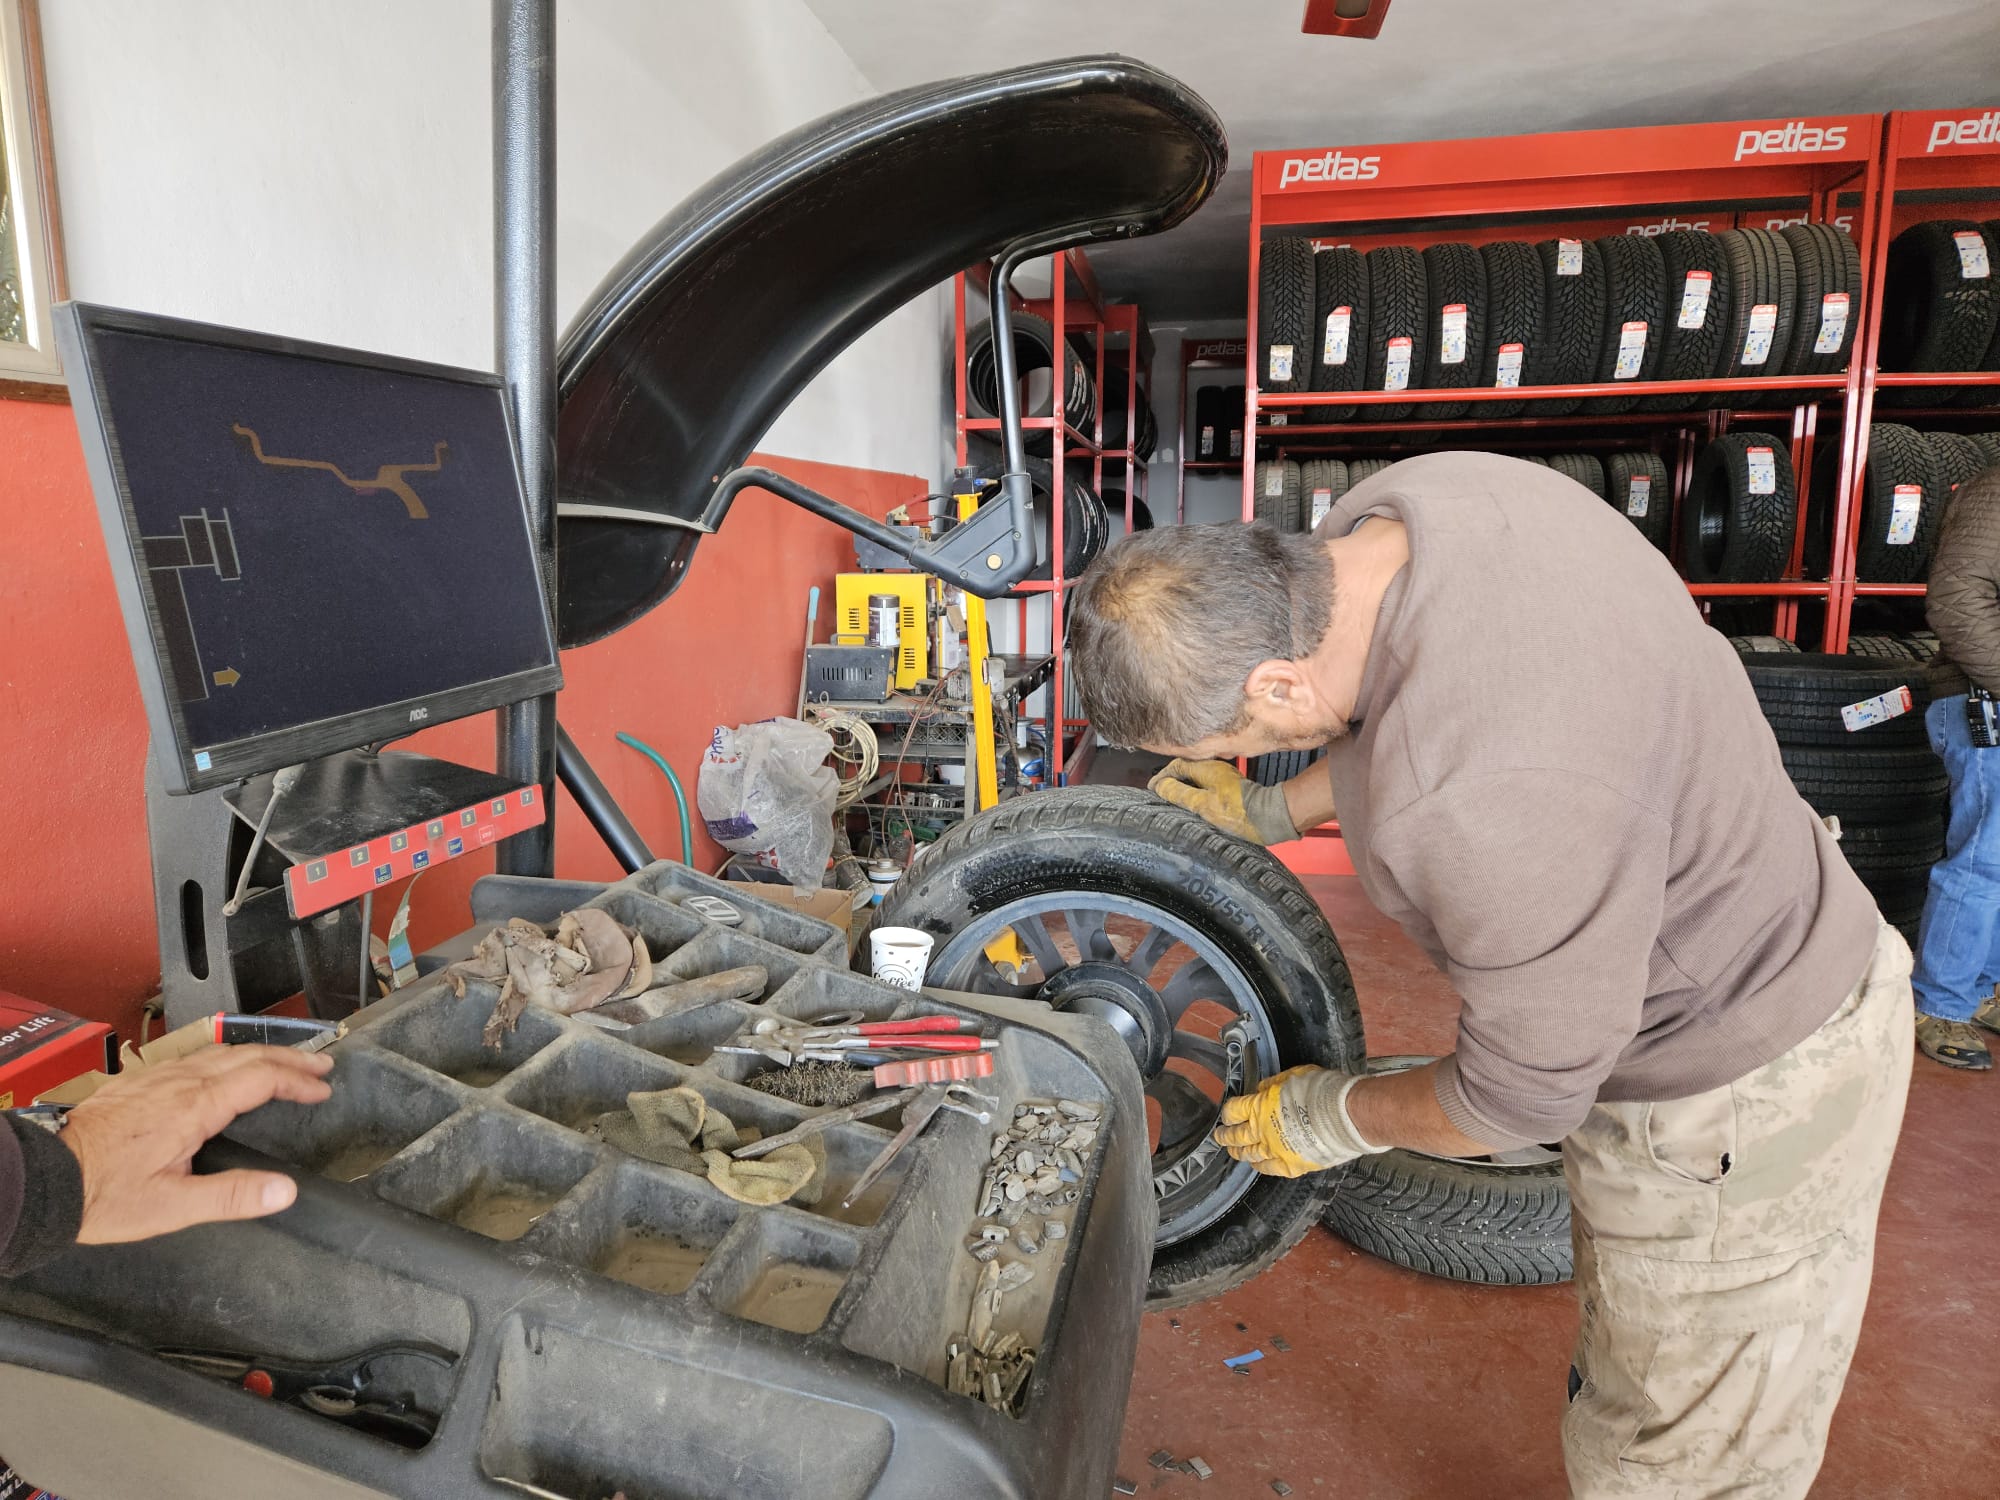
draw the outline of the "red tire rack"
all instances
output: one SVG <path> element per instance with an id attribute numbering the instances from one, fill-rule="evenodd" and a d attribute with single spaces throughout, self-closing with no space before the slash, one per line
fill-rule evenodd
<path id="1" fill-rule="evenodd" d="M 1051 415 L 1022 421 L 1028 431 L 1053 431 L 1062 439 L 1051 443 L 1050 578 L 1026 580 L 1014 588 L 1018 648 L 1027 652 L 1030 598 L 1045 594 L 1049 601 L 1049 650 L 1053 657 L 1047 726 L 1050 786 L 1061 786 L 1082 775 L 1096 747 L 1089 722 L 1072 707 L 1063 621 L 1068 591 L 1075 581 L 1064 574 L 1066 467 L 1079 462 L 1089 469 L 1091 486 L 1101 497 L 1106 465 L 1124 465 L 1126 532 L 1130 534 L 1135 503 L 1146 499 L 1147 464 L 1136 453 L 1140 403 L 1150 401 L 1153 338 L 1137 305 L 1106 302 L 1085 251 L 1075 248 L 1050 259 L 1050 296 L 1036 300 L 1011 293 L 1011 307 L 1048 321 L 1059 343 L 1080 332 L 1093 344 L 1093 378 L 1098 397 L 1089 433 L 1076 428 L 1064 406 L 1065 381 L 1054 378 Z M 967 280 L 990 298 L 990 275 L 986 267 L 957 275 L 953 285 L 955 437 L 956 462 L 968 464 L 968 438 L 978 434 L 1000 441 L 1001 420 L 970 415 L 967 382 Z M 1103 396 L 1108 354 L 1122 350 L 1126 394 L 1123 447 L 1103 447 Z M 1056 369 L 1061 370 L 1062 350 L 1056 350 Z"/>
<path id="2" fill-rule="evenodd" d="M 1770 222 L 1853 220 L 1865 269 L 1880 259 L 1873 207 L 1880 197 L 1884 121 L 1877 115 L 1851 115 L 1256 153 L 1253 165 L 1247 349 L 1259 348 L 1257 292 L 1261 246 L 1265 230 L 1328 231 L 1333 242 L 1352 246 L 1589 236 L 1679 227 L 1721 228 Z M 1839 400 L 1842 412 L 1835 534 L 1851 539 L 1858 477 L 1854 432 L 1863 386 L 1863 359 L 1854 359 L 1845 375 L 1421 390 L 1268 394 L 1259 390 L 1255 357 L 1246 360 L 1246 429 L 1254 432 L 1260 451 L 1357 446 L 1356 437 L 1389 454 L 1406 447 L 1396 437 L 1445 430 L 1501 437 L 1516 447 L 1589 447 L 1644 433 L 1660 448 L 1673 476 L 1676 523 L 1692 474 L 1698 438 L 1749 422 L 1788 423 L 1802 524 L 1823 404 Z M 1805 527 L 1800 523 L 1782 581 L 1757 584 L 1689 584 L 1696 596 L 1771 599 L 1778 633 L 1795 634 L 1799 599 L 1826 600 L 1822 642 L 1829 650 L 1844 644 L 1853 547 L 1836 547 L 1827 579 L 1806 579 L 1802 568 Z M 1741 396 L 1743 401 L 1689 411 L 1534 415 L 1537 401 L 1674 394 Z M 1444 422 L 1421 414 L 1424 401 L 1474 403 L 1475 414 Z M 1478 403 L 1526 400 L 1531 414 L 1497 419 L 1479 417 Z M 1370 422 L 1368 407 L 1414 403 L 1420 408 L 1406 421 Z M 1313 411 L 1343 407 L 1354 420 L 1314 423 Z M 1246 464 L 1242 515 L 1252 515 L 1250 466 Z M 1873 298 L 1861 312 L 1868 329 L 1877 319 Z M 1272 426 L 1267 417 L 1285 412 L 1289 425 Z"/>
<path id="3" fill-rule="evenodd" d="M 1878 371 L 1880 328 L 1879 308 L 1886 276 L 1887 245 L 1894 236 L 1917 222 L 1950 218 L 1982 220 L 2000 217 L 2000 108 L 1971 108 L 1896 112 L 1887 117 L 1880 189 L 1870 206 L 1875 222 L 1873 238 L 1882 249 L 1872 262 L 1864 260 L 1868 302 L 1859 350 L 1863 378 L 1853 426 L 1854 463 L 1843 470 L 1845 527 L 1841 534 L 1847 594 L 1838 613 L 1840 640 L 1828 649 L 1844 649 L 1855 599 L 1923 596 L 1927 585 L 1873 583 L 1855 578 L 1860 520 L 1859 487 L 1868 452 L 1869 431 L 1878 389 L 1915 387 L 1951 391 L 1966 387 L 2000 388 L 2000 372 L 1956 373 L 1890 373 Z M 1965 421 L 2000 428 L 2000 407 L 1938 406 L 1934 408 L 1895 407 L 1893 418 L 1925 423 Z"/>

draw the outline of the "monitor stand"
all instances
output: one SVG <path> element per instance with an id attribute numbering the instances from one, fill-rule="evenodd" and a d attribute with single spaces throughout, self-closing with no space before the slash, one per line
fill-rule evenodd
<path id="1" fill-rule="evenodd" d="M 233 787 L 186 795 L 168 795 L 153 756 L 148 757 L 147 799 L 164 1007 L 170 1028 L 219 1012 L 256 1012 L 302 993 L 314 1018 L 340 1019 L 374 996 L 362 994 L 362 895 L 543 822 L 539 789 L 518 786 L 494 774 L 409 752 L 356 751 L 309 762 L 277 802 L 260 845 L 254 834 L 271 801 L 275 777 L 269 773 Z M 247 861 L 251 862 L 248 893 L 233 914 L 226 911 Z"/>

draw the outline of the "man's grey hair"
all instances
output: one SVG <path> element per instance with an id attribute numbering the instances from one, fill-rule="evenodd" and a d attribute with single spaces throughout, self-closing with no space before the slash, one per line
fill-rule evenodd
<path id="1" fill-rule="evenodd" d="M 1332 615 L 1335 571 L 1321 539 L 1233 521 L 1200 526 L 1174 526 L 1138 533 L 1112 546 L 1082 578 L 1072 596 L 1068 632 L 1075 678 L 1084 709 L 1095 728 L 1114 744 L 1182 748 L 1239 728 L 1247 715 L 1246 684 L 1251 671 L 1264 660 L 1305 658 L 1320 645 Z"/>

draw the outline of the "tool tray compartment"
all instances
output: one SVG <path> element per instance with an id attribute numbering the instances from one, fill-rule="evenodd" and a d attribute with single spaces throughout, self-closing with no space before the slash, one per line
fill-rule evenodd
<path id="1" fill-rule="evenodd" d="M 892 989 L 845 969 L 846 938 L 829 926 L 678 866 L 656 865 L 607 887 L 493 877 L 474 905 L 546 921 L 579 904 L 596 905 L 644 935 L 660 983 L 755 964 L 768 970 L 765 991 L 613 1031 L 530 1008 L 497 1050 L 480 1040 L 498 988 L 473 980 L 460 1000 L 436 971 L 357 1015 L 335 1048 L 334 1098 L 315 1108 L 276 1103 L 238 1121 L 197 1165 L 282 1164 L 301 1180 L 299 1204 L 274 1220 L 202 1228 L 143 1245 L 79 1249 L 42 1273 L 0 1285 L 0 1411 L 45 1413 L 3 1449 L 24 1473 L 82 1500 L 106 1423 L 131 1401 L 172 1415 L 176 1460 L 156 1464 L 150 1495 L 193 1494 L 222 1451 L 286 1466 L 285 1494 L 352 1494 L 334 1476 L 392 1495 L 546 1494 L 576 1500 L 706 1500 L 710 1497 L 1100 1496 L 1111 1478 L 1154 1228 L 1146 1126 L 1136 1069 L 1108 1027 L 994 999 Z M 734 1122 L 775 1135 L 817 1112 L 744 1085 L 766 1060 L 713 1049 L 763 1016 L 807 1019 L 843 1009 L 874 1019 L 945 1013 L 979 1020 L 999 1042 L 995 1073 L 973 1085 L 999 1102 L 990 1125 L 944 1110 L 848 1210 L 840 1202 L 899 1126 L 896 1113 L 826 1129 L 827 1183 L 815 1206 L 751 1206 L 702 1177 L 627 1155 L 581 1128 L 632 1094 L 688 1085 Z M 1058 1099 L 1101 1110 L 1102 1125 L 1063 1238 L 1020 1260 L 1035 1279 L 1004 1299 L 996 1330 L 1018 1333 L 1038 1358 L 1014 1415 L 945 1390 L 947 1348 L 964 1334 L 982 1264 L 966 1251 L 993 1142 L 1020 1104 Z M 451 1353 L 456 1363 L 396 1365 L 412 1401 L 441 1420 L 427 1445 L 406 1447 L 169 1365 L 149 1351 L 176 1345 L 312 1360 L 413 1339 Z M 722 895 L 746 917 L 741 928 L 720 926 L 679 903 L 695 893 Z"/>

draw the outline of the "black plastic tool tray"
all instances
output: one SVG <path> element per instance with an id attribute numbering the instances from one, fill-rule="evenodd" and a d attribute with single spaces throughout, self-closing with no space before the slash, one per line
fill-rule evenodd
<path id="1" fill-rule="evenodd" d="M 238 1122 L 204 1167 L 276 1157 L 301 1175 L 300 1204 L 274 1221 L 196 1230 L 146 1245 L 79 1250 L 46 1272 L 0 1289 L 0 1450 L 42 1484 L 90 1500 L 105 1432 L 141 1405 L 172 1417 L 147 1469 L 149 1496 L 212 1494 L 203 1480 L 237 1462 L 287 1494 L 357 1493 L 334 1476 L 393 1495 L 547 1494 L 577 1500 L 705 1500 L 709 1497 L 1100 1496 L 1108 1491 L 1126 1397 L 1155 1218 L 1138 1073 L 1108 1027 L 978 997 L 900 991 L 847 971 L 845 937 L 821 922 L 675 865 L 656 865 L 611 886 L 490 878 L 475 892 L 474 911 L 490 922 L 502 909 L 543 921 L 587 901 L 639 930 L 668 978 L 761 963 L 771 983 L 757 1004 L 726 1003 L 615 1033 L 530 1010 L 496 1056 L 479 1041 L 496 992 L 480 985 L 458 1001 L 435 972 L 362 1013 L 336 1049 L 335 1098 L 313 1109 L 276 1104 Z M 839 1011 L 978 1015 L 1000 1039 L 992 1126 L 945 1112 L 849 1212 L 836 1205 L 897 1124 L 894 1118 L 827 1131 L 831 1181 L 817 1209 L 748 1207 L 698 1177 L 628 1157 L 575 1128 L 635 1091 L 690 1084 L 735 1121 L 781 1131 L 811 1112 L 741 1084 L 761 1060 L 711 1050 L 749 1019 Z M 1032 1259 L 1037 1282 L 1009 1298 L 997 1328 L 1018 1331 L 1041 1353 L 1017 1418 L 942 1389 L 947 1344 L 965 1329 L 978 1263 L 963 1249 L 991 1139 L 1021 1101 L 1061 1097 L 1099 1105 L 1105 1120 L 1069 1236 Z M 163 1365 L 145 1347 L 186 1344 L 312 1358 L 415 1338 L 462 1354 L 449 1374 L 408 1367 L 417 1395 L 444 1418 L 434 1441 L 415 1452 Z M 694 892 L 724 895 L 762 937 L 711 923 L 678 904 Z"/>

